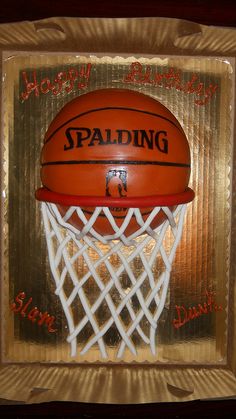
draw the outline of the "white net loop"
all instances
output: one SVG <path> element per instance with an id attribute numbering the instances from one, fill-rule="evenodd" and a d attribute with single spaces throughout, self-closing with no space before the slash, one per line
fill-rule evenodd
<path id="1" fill-rule="evenodd" d="M 82 356 L 97 344 L 102 358 L 108 358 L 107 346 L 105 337 L 111 328 L 115 328 L 119 336 L 120 343 L 116 354 L 117 358 L 122 358 L 127 347 L 135 357 L 137 351 L 133 338 L 134 334 L 138 335 L 139 339 L 150 346 L 151 354 L 156 355 L 156 334 L 157 324 L 165 304 L 172 264 L 178 244 L 181 238 L 184 217 L 186 209 L 186 204 L 178 205 L 173 212 L 167 207 L 155 207 L 145 221 L 139 208 L 129 208 L 121 226 L 118 226 L 109 208 L 105 207 L 96 207 L 88 220 L 80 207 L 70 207 L 63 217 L 55 204 L 42 202 L 42 210 L 51 270 L 55 281 L 56 293 L 59 297 L 68 323 L 69 335 L 67 340 L 71 346 L 71 356 L 76 356 L 78 347 Z M 94 229 L 97 218 L 101 213 L 105 216 L 113 230 L 113 234 L 103 236 Z M 151 229 L 151 223 L 160 211 L 164 212 L 166 216 L 165 221 L 155 229 Z M 125 233 L 132 217 L 135 217 L 138 227 L 136 231 L 127 237 Z M 170 229 L 172 233 L 172 240 L 167 252 L 164 247 L 163 243 L 166 233 Z M 79 218 L 83 226 L 80 230 L 68 222 L 74 214 Z M 109 315 L 103 322 L 99 317 L 98 313 L 101 306 L 105 306 Z M 91 331 L 90 335 L 85 343 L 79 338 L 88 325 Z M 93 289 L 92 282 L 98 291 L 96 299 L 88 299 L 89 288 Z M 155 268 L 157 259 L 161 261 L 162 267 L 158 275 Z M 73 311 L 75 304 L 79 305 L 80 316 L 74 316 Z M 137 271 L 133 267 L 134 262 L 142 267 Z M 77 268 L 82 263 L 86 266 L 86 270 Z M 112 262 L 113 258 L 120 261 L 117 265 Z M 91 251 L 96 257 L 91 258 Z M 70 285 L 68 292 L 68 280 Z M 101 274 L 100 269 L 105 273 Z"/>

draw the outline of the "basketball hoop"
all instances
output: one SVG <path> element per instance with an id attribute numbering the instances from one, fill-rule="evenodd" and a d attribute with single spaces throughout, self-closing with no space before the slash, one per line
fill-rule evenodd
<path id="1" fill-rule="evenodd" d="M 41 156 L 41 179 L 43 187 L 36 192 L 36 198 L 41 202 L 51 270 L 56 284 L 56 293 L 59 297 L 68 323 L 69 332 L 68 341 L 71 345 L 71 356 L 76 356 L 78 347 L 82 356 L 93 347 L 98 347 L 102 358 L 108 358 L 107 336 L 114 332 L 120 344 L 116 357 L 123 358 L 125 349 L 136 355 L 136 338 L 149 345 L 153 356 L 156 351 L 155 339 L 157 323 L 165 304 L 172 263 L 182 232 L 186 204 L 193 199 L 194 193 L 188 186 L 191 162 L 189 144 L 183 129 L 173 114 L 162 104 L 153 98 L 133 90 L 108 88 L 94 91 L 79 96 L 66 104 L 51 122 L 45 135 Z M 171 238 L 168 250 L 164 248 L 164 240 L 168 230 Z M 156 260 L 160 266 L 157 273 Z"/>
<path id="2" fill-rule="evenodd" d="M 136 356 L 136 349 L 132 339 L 133 334 L 137 333 L 142 341 L 149 346 L 152 354 L 156 354 L 156 347 L 155 343 L 157 324 L 165 304 L 172 264 L 178 244 L 181 238 L 187 202 L 191 201 L 195 195 L 189 187 L 184 193 L 162 197 L 151 197 L 132 199 L 117 199 L 101 198 L 99 203 L 96 197 L 68 197 L 40 188 L 36 194 L 37 199 L 42 200 L 42 211 L 47 243 L 50 265 L 56 287 L 55 293 L 59 296 L 68 324 L 69 332 L 68 341 L 71 346 L 71 356 L 75 357 L 77 353 L 77 343 L 84 328 L 89 323 L 93 332 L 80 352 L 83 356 L 95 345 L 98 345 L 102 359 L 107 357 L 107 351 L 104 337 L 111 327 L 115 326 L 121 340 L 117 354 L 117 358 L 123 358 L 126 347 Z M 94 227 L 97 217 L 102 215 L 108 220 L 114 233 L 106 236 L 99 234 Z M 118 226 L 108 205 L 112 208 L 118 204 L 128 208 L 122 224 Z M 89 281 L 93 281 L 100 293 L 95 302 L 90 303 L 86 297 L 84 290 Z M 99 308 L 103 303 L 109 311 L 109 317 L 104 324 L 99 324 L 96 315 Z M 83 316 L 75 322 L 71 308 L 77 297 L 83 309 Z M 165 221 L 154 230 L 150 226 L 152 221 L 161 210 L 165 215 Z M 126 237 L 125 230 L 133 216 L 140 227 L 130 235 Z M 84 226 L 80 229 L 76 228 L 68 221 L 75 212 Z M 172 241 L 168 252 L 164 249 L 163 242 L 167 231 L 172 231 Z M 62 202 L 68 204 L 67 198 L 74 205 L 68 206 L 67 212 L 62 216 L 58 208 L 57 204 Z M 89 268 L 85 274 L 80 272 L 75 268 L 79 259 L 83 260 Z M 132 269 L 132 263 L 135 259 L 142 265 L 141 273 L 136 277 Z M 148 216 L 144 221 L 140 208 L 146 205 L 154 207 Z M 154 264 L 158 257 L 162 260 L 162 269 L 158 276 L 154 270 Z M 101 265 L 105 268 L 109 279 L 105 284 L 98 271 Z M 94 206 L 93 213 L 88 220 L 82 206 Z M 115 255 L 120 259 L 120 267 L 114 267 L 110 259 Z M 67 282 L 74 283 L 69 295 L 65 293 Z M 113 301 L 114 288 L 120 297 L 118 304 Z M 97 255 L 95 263 L 90 256 L 91 248 Z M 129 322 L 123 321 L 123 311 L 128 312 Z M 149 331 L 142 327 L 144 320 L 149 323 Z M 129 207 L 138 200 L 139 207 Z M 126 278 L 124 287 L 122 280 Z M 174 205 L 174 211 L 169 209 Z M 148 282 L 149 292 L 146 292 Z M 145 254 L 148 247 L 148 256 Z M 95 206 L 95 202 L 101 206 Z M 136 298 L 136 304 L 132 303 Z M 127 247 L 129 251 L 127 257 Z"/>

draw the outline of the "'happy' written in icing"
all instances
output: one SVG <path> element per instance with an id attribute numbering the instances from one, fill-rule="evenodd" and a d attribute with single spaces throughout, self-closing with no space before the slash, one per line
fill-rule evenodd
<path id="1" fill-rule="evenodd" d="M 59 71 L 54 78 L 47 77 L 41 78 L 39 73 L 35 70 L 31 71 L 22 71 L 21 76 L 23 83 L 23 90 L 20 94 L 20 99 L 23 101 L 27 100 L 32 95 L 38 98 L 42 94 L 48 94 L 50 91 L 55 97 L 59 94 L 64 91 L 68 93 L 75 89 L 83 89 L 87 87 L 89 82 L 92 65 L 91 63 L 87 63 L 89 64 L 84 64 L 77 68 L 74 67 L 64 71 Z"/>

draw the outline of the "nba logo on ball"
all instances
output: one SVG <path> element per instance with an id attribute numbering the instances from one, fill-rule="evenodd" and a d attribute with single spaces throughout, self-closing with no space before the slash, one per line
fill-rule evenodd
<path id="1" fill-rule="evenodd" d="M 109 170 L 106 176 L 106 196 L 113 196 L 126 197 L 127 195 L 127 172 L 124 170 L 116 170 L 113 169 Z"/>
<path id="2" fill-rule="evenodd" d="M 106 206 L 110 208 L 113 216 L 119 227 L 125 217 L 130 206 L 141 208 L 143 219 L 145 221 L 155 205 L 160 205 L 160 199 L 172 209 L 180 202 L 189 202 L 193 197 L 192 192 L 188 187 L 190 172 L 190 152 L 187 139 L 181 126 L 173 114 L 164 106 L 153 98 L 138 92 L 125 89 L 103 89 L 87 93 L 78 97 L 66 104 L 51 123 L 45 136 L 41 159 L 41 179 L 44 187 L 37 191 L 36 195 L 39 200 L 44 200 L 57 203 L 60 214 L 64 215 L 70 205 L 80 205 L 82 197 L 93 197 L 98 200 L 96 205 L 87 205 L 83 206 L 84 213 L 89 221 L 95 206 Z M 106 221 L 101 213 L 93 227 L 100 234 L 104 235 L 113 233 L 111 226 Z M 151 228 L 157 227 L 166 218 L 161 210 L 152 221 Z M 127 236 L 137 229 L 136 220 L 132 218 L 125 232 Z M 81 229 L 81 222 L 74 215 L 68 222 Z"/>

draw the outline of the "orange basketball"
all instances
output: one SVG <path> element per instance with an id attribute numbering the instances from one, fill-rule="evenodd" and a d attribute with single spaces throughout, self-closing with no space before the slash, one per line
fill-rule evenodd
<path id="1" fill-rule="evenodd" d="M 149 205 L 148 197 L 168 196 L 179 195 L 187 190 L 190 173 L 190 152 L 188 142 L 181 126 L 172 113 L 158 101 L 151 97 L 138 92 L 125 89 L 103 89 L 84 94 L 67 103 L 51 123 L 46 134 L 41 157 L 41 178 L 44 189 L 57 195 L 56 204 L 63 215 L 70 205 L 75 204 L 77 197 L 96 197 L 104 198 L 105 206 L 109 206 L 118 225 L 122 223 L 127 210 L 127 199 L 141 198 L 141 204 L 144 221 L 152 209 Z M 94 228 L 101 234 L 112 234 L 113 230 L 105 217 L 102 213 L 96 221 Z M 159 213 L 151 224 L 153 229 L 165 219 L 164 213 Z M 132 218 L 125 234 L 130 234 L 137 229 L 137 222 Z M 80 229 L 83 224 L 74 214 L 69 221 Z M 92 204 L 83 208 L 88 220 L 94 209 Z M 38 199 L 44 198 L 38 194 Z M 170 206 L 174 205 L 173 199 Z M 145 208 L 145 199 L 147 203 Z"/>

